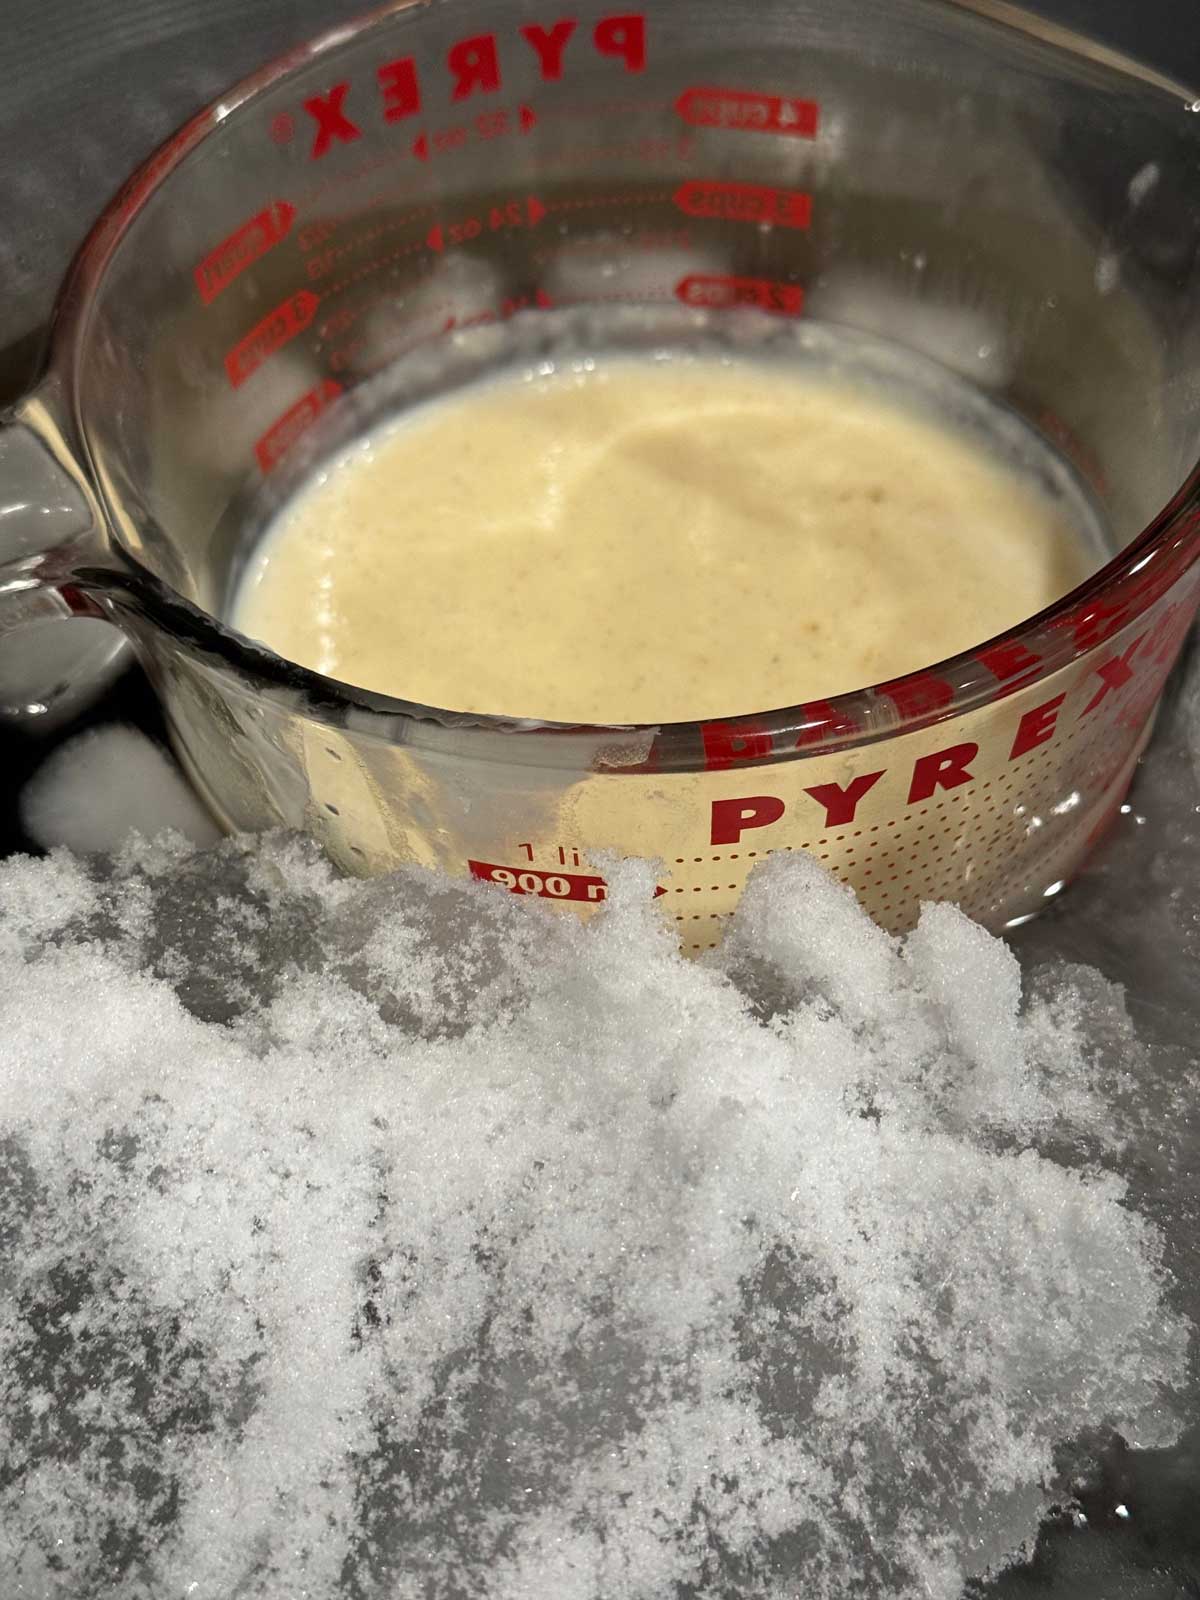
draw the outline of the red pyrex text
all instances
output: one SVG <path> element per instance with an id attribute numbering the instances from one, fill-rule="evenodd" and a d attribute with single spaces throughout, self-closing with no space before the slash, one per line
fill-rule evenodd
<path id="1" fill-rule="evenodd" d="M 503 90 L 506 61 L 518 51 L 527 62 L 531 53 L 542 82 L 560 81 L 567 61 L 584 50 L 608 60 L 625 73 L 641 73 L 646 62 L 646 23 L 643 14 L 629 13 L 602 17 L 589 29 L 581 30 L 577 21 L 566 17 L 548 24 L 530 23 L 519 27 L 514 38 L 502 41 L 494 32 L 472 34 L 453 43 L 446 52 L 442 82 L 452 103 Z M 313 129 L 310 159 L 318 160 L 338 146 L 361 139 L 367 108 L 365 87 L 345 79 L 302 102 Z M 385 62 L 376 69 L 373 94 L 378 112 L 386 123 L 398 123 L 422 113 L 430 86 L 412 55 Z"/>
<path id="2" fill-rule="evenodd" d="M 1081 685 L 1087 695 L 1072 721 L 1082 721 L 1132 686 L 1132 692 L 1117 708 L 1119 721 L 1133 727 L 1146 719 L 1192 620 L 1196 603 L 1194 598 L 1169 605 L 1151 627 L 1120 650 L 1098 660 Z M 916 758 L 907 774 L 906 804 L 921 805 L 938 793 L 972 783 L 979 746 L 973 742 L 956 742 Z M 737 845 L 749 831 L 767 828 L 784 819 L 790 803 L 778 794 L 754 793 L 711 802 L 710 843 L 714 846 Z M 710 722 L 702 728 L 707 768 L 725 771 L 740 763 L 762 762 L 777 750 L 776 735 L 751 720 L 736 723 Z M 801 787 L 799 798 L 813 806 L 813 826 L 824 828 L 846 827 L 856 821 L 860 804 L 890 770 L 885 765 L 843 784 L 830 783 Z M 1066 691 L 1023 713 L 1011 728 L 1006 760 L 1012 762 L 1059 737 Z M 813 742 L 804 732 L 792 740 L 798 746 Z M 930 679 L 932 707 L 932 690 L 941 680 Z"/>

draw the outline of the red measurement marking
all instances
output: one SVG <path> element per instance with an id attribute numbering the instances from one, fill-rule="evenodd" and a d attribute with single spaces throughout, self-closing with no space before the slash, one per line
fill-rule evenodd
<path id="1" fill-rule="evenodd" d="M 317 281 L 331 273 L 342 259 L 390 233 L 410 225 L 429 213 L 432 208 L 427 206 L 409 215 L 391 219 L 352 237 L 342 244 L 326 248 L 318 254 L 310 254 L 305 261 L 305 270 L 310 281 Z M 336 226 L 321 224 L 300 233 L 301 249 L 307 249 L 336 234 Z M 388 254 L 368 264 L 364 270 L 370 271 L 400 256 L 422 248 L 422 241 L 404 243 Z M 356 276 L 352 275 L 327 293 L 334 293 L 347 285 Z"/>
<path id="2" fill-rule="evenodd" d="M 635 139 L 597 145 L 560 143 L 543 153 L 543 159 L 551 162 L 557 168 L 575 169 L 584 168 L 590 171 L 600 165 L 630 161 L 643 162 L 660 166 L 666 162 L 690 162 L 695 138 L 688 132 L 661 137 L 642 136 Z M 669 190 L 664 198 L 671 198 Z"/>
<path id="3" fill-rule="evenodd" d="M 788 315 L 799 315 L 803 310 L 804 292 L 801 286 L 784 282 L 750 277 L 691 274 L 682 279 L 675 287 L 676 297 L 689 306 L 712 308 L 727 308 L 739 306 L 753 306 L 768 311 Z"/>
<path id="4" fill-rule="evenodd" d="M 318 297 L 309 290 L 302 290 L 291 296 L 267 315 L 225 355 L 225 366 L 230 383 L 235 389 L 248 379 L 267 358 L 310 325 L 319 303 Z"/>
<path id="5" fill-rule="evenodd" d="M 818 130 L 819 105 L 814 101 L 767 94 L 698 86 L 684 90 L 675 103 L 675 111 L 685 121 L 694 126 L 766 132 L 810 139 L 814 138 Z"/>
<path id="6" fill-rule="evenodd" d="M 311 389 L 277 419 L 255 444 L 255 453 L 262 472 L 269 474 L 301 435 L 342 391 L 342 385 L 333 379 L 327 379 Z"/>
<path id="7" fill-rule="evenodd" d="M 556 304 L 540 287 L 531 294 L 506 298 L 499 307 L 482 308 L 463 313 L 446 304 L 426 307 L 420 316 L 407 323 L 399 336 L 379 341 L 355 340 L 329 352 L 329 365 L 334 372 L 342 370 L 369 347 L 371 358 L 367 368 L 373 371 L 389 360 L 432 337 L 440 337 L 456 329 L 464 329 L 504 321 L 520 312 L 534 308 L 549 309 Z M 349 314 L 347 326 L 384 298 L 394 299 L 394 290 L 376 297 Z"/>
<path id="8" fill-rule="evenodd" d="M 301 252 L 306 253 L 319 247 L 336 234 L 342 223 L 329 220 L 325 220 L 303 228 L 298 235 L 298 241 Z"/>
<path id="9" fill-rule="evenodd" d="M 502 109 L 494 111 L 479 113 L 474 120 L 473 131 L 478 138 L 487 140 L 503 136 L 511 130 L 511 120 L 507 111 Z"/>
<path id="10" fill-rule="evenodd" d="M 367 262 L 324 290 L 324 298 L 330 300 L 336 297 L 353 284 L 379 271 L 390 264 L 422 250 L 425 246 L 425 241 L 418 240 L 404 243 L 383 255 Z M 311 269 L 314 262 L 321 258 L 313 258 L 310 262 L 310 276 L 315 276 Z"/>
<path id="11" fill-rule="evenodd" d="M 208 305 L 247 268 L 288 235 L 296 214 L 295 208 L 287 201 L 280 200 L 272 203 L 243 224 L 209 253 L 194 269 L 194 277 L 202 301 Z"/>
<path id="12" fill-rule="evenodd" d="M 611 206 L 625 207 L 639 204 L 658 205 L 668 198 L 668 192 L 643 192 L 556 199 L 549 202 L 547 210 L 559 211 Z"/>
<path id="13" fill-rule="evenodd" d="M 601 877 L 554 871 L 536 871 L 524 866 L 505 867 L 469 859 L 467 863 L 473 878 L 505 887 L 512 893 L 552 899 L 600 903 L 607 898 L 607 882 Z M 667 894 L 665 887 L 656 886 L 654 899 Z"/>
<path id="14" fill-rule="evenodd" d="M 319 326 L 319 333 L 323 339 L 338 336 L 348 331 L 356 322 L 383 302 L 394 304 L 398 287 L 393 284 L 375 292 L 351 308 L 344 306 L 327 317 Z M 420 271 L 406 287 L 410 289 L 415 287 L 427 274 Z"/>
<path id="15" fill-rule="evenodd" d="M 513 110 L 503 108 L 479 113 L 470 124 L 455 124 L 436 130 L 431 134 L 423 130 L 414 140 L 411 146 L 412 156 L 423 162 L 428 162 L 432 156 L 451 153 L 464 147 L 470 139 L 489 140 L 517 131 L 525 133 L 537 125 L 537 116 L 529 105 L 521 105 Z"/>
<path id="16" fill-rule="evenodd" d="M 426 235 L 425 243 L 434 251 L 441 252 L 447 247 L 467 243 L 488 231 L 492 232 L 525 226 L 534 227 L 546 214 L 546 208 L 537 197 L 528 197 L 523 200 L 513 200 L 491 207 L 487 213 L 446 224 L 436 223 Z"/>
<path id="17" fill-rule="evenodd" d="M 807 193 L 740 183 L 690 179 L 674 192 L 673 201 L 677 208 L 694 217 L 753 223 L 765 223 L 799 229 L 807 229 L 812 219 L 812 197 Z"/>
<path id="18" fill-rule="evenodd" d="M 507 867 L 469 859 L 468 866 L 473 877 L 505 887 L 512 893 L 559 900 L 598 903 L 605 900 L 607 893 L 607 883 L 602 877 L 558 872 L 537 872 L 522 866 Z"/>
<path id="19" fill-rule="evenodd" d="M 543 289 L 539 288 L 531 294 L 507 297 L 499 307 L 482 308 L 465 313 L 448 312 L 439 330 L 444 334 L 456 328 L 466 328 L 505 320 L 522 311 L 535 308 L 550 309 L 557 303 L 567 303 L 553 301 Z"/>

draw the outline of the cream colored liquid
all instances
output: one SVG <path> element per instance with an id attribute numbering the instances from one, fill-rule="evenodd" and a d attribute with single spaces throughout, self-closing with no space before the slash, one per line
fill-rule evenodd
<path id="1" fill-rule="evenodd" d="M 988 639 L 1070 591 L 1095 565 L 1064 502 L 923 410 L 902 408 L 880 389 L 766 364 L 706 358 L 654 362 L 621 356 L 586 369 L 496 379 L 414 412 L 343 457 L 289 506 L 259 547 L 238 592 L 233 625 L 287 658 L 345 682 L 443 708 L 573 722 L 654 722 L 706 718 L 783 707 L 892 679 Z"/>

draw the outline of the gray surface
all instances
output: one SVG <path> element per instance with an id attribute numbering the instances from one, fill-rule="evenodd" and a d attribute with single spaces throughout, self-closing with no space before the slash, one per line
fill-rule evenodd
<path id="1" fill-rule="evenodd" d="M 147 0 L 3 0 L 3 48 L 0 57 L 0 371 L 0 399 L 13 397 L 36 373 L 39 331 L 49 316 L 58 283 L 87 230 L 130 171 L 187 118 L 244 75 L 292 45 L 365 9 L 354 0 Z"/>

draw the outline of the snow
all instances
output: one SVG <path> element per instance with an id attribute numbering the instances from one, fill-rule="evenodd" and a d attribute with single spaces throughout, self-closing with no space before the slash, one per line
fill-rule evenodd
<path id="1" fill-rule="evenodd" d="M 21 795 L 22 819 L 28 835 L 45 849 L 63 845 L 83 855 L 116 851 L 133 831 L 151 837 L 168 828 L 199 845 L 213 844 L 220 832 L 173 761 L 137 728 L 113 723 L 75 735 L 47 758 Z"/>
<path id="2" fill-rule="evenodd" d="M 683 960 L 652 906 L 653 869 L 618 867 L 607 913 L 586 926 L 498 890 L 408 870 L 371 883 L 341 879 L 305 841 L 233 839 L 205 852 L 171 837 L 85 865 L 66 852 L 0 866 L 0 1105 L 5 1247 L 0 1342 L 6 1432 L 0 1492 L 0 1565 L 15 1596 L 471 1596 L 631 1600 L 733 1594 L 958 1598 L 965 1575 L 1001 1565 L 1030 1544 L 1054 1488 L 1060 1442 L 1112 1427 L 1146 1448 L 1171 1444 L 1186 1414 L 1188 1325 L 1164 1265 L 1165 1231 L 1130 1196 L 1129 1021 L 1106 1012 L 1100 1043 L 1088 1031 L 1096 978 L 1060 973 L 1026 995 L 1012 952 L 948 907 L 930 908 L 907 941 L 883 935 L 813 862 L 781 858 L 756 873 L 736 936 L 706 965 Z"/>

